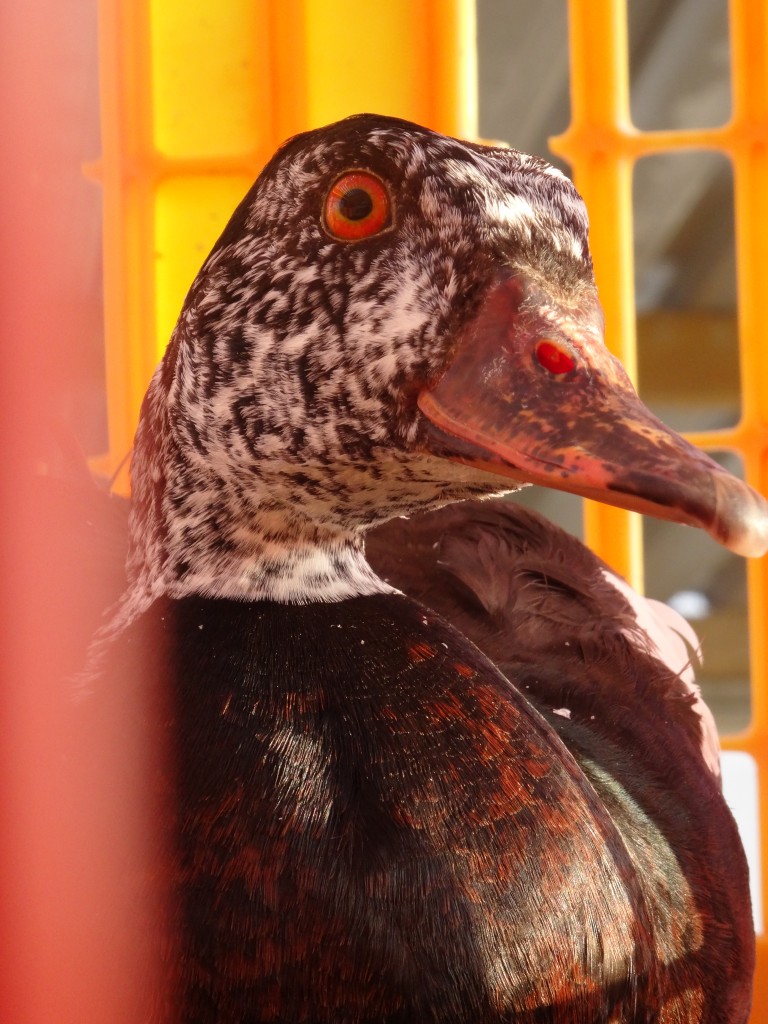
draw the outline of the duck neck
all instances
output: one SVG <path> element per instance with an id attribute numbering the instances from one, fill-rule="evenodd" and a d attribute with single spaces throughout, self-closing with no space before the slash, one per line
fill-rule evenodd
<path id="1" fill-rule="evenodd" d="M 256 457 L 233 460 L 219 454 L 213 444 L 191 444 L 188 436 L 174 429 L 173 417 L 164 398 L 159 370 L 148 392 L 136 437 L 133 457 L 130 541 L 127 569 L 130 585 L 122 603 L 121 621 L 131 621 L 159 597 L 179 598 L 194 595 L 252 601 L 271 600 L 288 603 L 331 602 L 358 595 L 395 592 L 372 571 L 365 558 L 363 524 L 333 513 L 333 497 L 321 485 L 329 467 L 313 474 L 309 468 Z"/>
<path id="2" fill-rule="evenodd" d="M 134 473 L 129 579 L 137 599 L 144 604 L 162 595 L 177 599 L 193 595 L 251 601 L 270 600 L 287 603 L 332 602 L 358 595 L 395 592 L 376 575 L 365 560 L 363 529 L 346 529 L 309 512 L 297 493 L 292 500 L 270 488 L 264 479 L 235 480 L 204 468 L 173 458 L 150 474 Z"/>
<path id="3" fill-rule="evenodd" d="M 161 596 L 178 598 L 195 595 L 252 601 L 271 600 L 287 603 L 333 602 L 360 595 L 395 592 L 372 571 L 364 555 L 364 531 L 378 522 L 450 502 L 500 491 L 498 477 L 398 446 L 344 444 L 331 429 L 302 432 L 303 443 L 288 444 L 275 429 L 250 432 L 237 429 L 232 414 L 196 394 L 184 405 L 183 361 L 177 352 L 167 365 L 161 364 L 147 393 L 134 446 L 130 543 L 128 563 L 129 590 L 124 603 L 129 618 Z"/>

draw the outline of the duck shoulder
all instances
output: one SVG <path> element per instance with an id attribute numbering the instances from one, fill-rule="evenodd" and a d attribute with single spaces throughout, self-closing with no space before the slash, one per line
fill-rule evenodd
<path id="1" fill-rule="evenodd" d="M 368 555 L 378 572 L 444 615 L 493 661 L 547 720 L 589 780 L 625 842 L 657 921 L 659 948 L 679 948 L 679 927 L 690 928 L 688 952 L 680 960 L 680 971 L 700 978 L 710 1008 L 729 990 L 723 1019 L 742 1019 L 749 1002 L 748 983 L 728 990 L 734 962 L 749 965 L 753 926 L 748 901 L 733 896 L 746 890 L 747 868 L 732 815 L 721 797 L 714 724 L 693 679 L 693 632 L 670 608 L 664 617 L 612 574 L 606 565 L 576 539 L 533 512 L 509 501 L 459 504 L 409 520 L 394 521 L 368 535 Z"/>
<path id="2" fill-rule="evenodd" d="M 172 683 L 170 731 L 176 762 L 176 890 L 182 950 L 174 963 L 184 1001 L 181 1019 L 191 1022 L 255 1020 L 372 1021 L 535 1021 L 558 1005 L 558 1020 L 635 1020 L 633 1006 L 658 1007 L 679 996 L 680 978 L 659 959 L 668 955 L 694 961 L 708 927 L 692 909 L 685 879 L 666 860 L 656 875 L 671 891 L 661 915 L 646 890 L 632 844 L 553 726 L 486 657 L 438 615 L 404 596 L 377 595 L 330 604 L 296 605 L 197 598 L 158 602 L 120 641 L 146 654 L 148 628 L 165 647 Z M 669 921 L 681 913 L 687 932 L 677 935 Z"/>

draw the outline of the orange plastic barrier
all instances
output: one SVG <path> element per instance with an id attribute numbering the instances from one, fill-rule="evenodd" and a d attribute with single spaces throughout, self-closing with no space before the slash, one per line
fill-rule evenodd
<path id="1" fill-rule="evenodd" d="M 635 361 L 631 183 L 634 161 L 647 154 L 686 149 L 715 149 L 732 160 L 735 182 L 737 267 L 742 413 L 739 423 L 731 429 L 693 435 L 690 439 L 707 448 L 735 450 L 742 456 L 747 480 L 768 495 L 768 374 L 765 370 L 765 278 L 768 258 L 768 8 L 764 0 L 730 0 L 730 24 L 733 109 L 730 123 L 715 129 L 641 133 L 630 123 L 626 9 L 625 0 L 569 0 L 572 121 L 566 133 L 551 142 L 554 150 L 568 159 L 590 212 L 591 242 L 601 299 L 606 313 L 608 343 L 631 371 Z M 763 920 L 768 919 L 768 585 L 768 558 L 749 562 L 749 594 L 753 716 L 749 729 L 742 735 L 725 738 L 724 747 L 749 753 L 757 761 L 762 844 Z M 642 548 L 637 516 L 590 503 L 586 513 L 587 542 L 637 584 L 642 582 Z M 768 936 L 758 936 L 758 967 L 752 1024 L 768 1021 Z"/>

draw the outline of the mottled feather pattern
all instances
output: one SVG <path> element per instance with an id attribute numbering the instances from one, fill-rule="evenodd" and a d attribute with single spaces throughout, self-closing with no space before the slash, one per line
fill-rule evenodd
<path id="1" fill-rule="evenodd" d="M 129 570 L 134 587 L 125 621 L 160 593 L 331 600 L 382 589 L 365 566 L 355 528 L 421 507 L 500 490 L 493 478 L 414 453 L 419 427 L 414 403 L 417 387 L 436 374 L 449 354 L 444 343 L 472 312 L 498 258 L 592 289 L 584 207 L 571 182 L 544 163 L 511 150 L 463 144 L 399 122 L 375 131 L 365 117 L 353 124 L 288 142 L 266 168 L 237 211 L 191 289 L 167 353 L 149 389 L 135 446 L 132 474 L 136 513 Z M 366 247 L 343 245 L 324 234 L 318 212 L 334 174 L 359 165 L 378 171 L 390 182 L 398 217 L 396 237 L 387 232 Z M 324 532 L 317 533 L 317 509 L 322 509 Z M 556 253 L 543 268 L 541 253 Z"/>

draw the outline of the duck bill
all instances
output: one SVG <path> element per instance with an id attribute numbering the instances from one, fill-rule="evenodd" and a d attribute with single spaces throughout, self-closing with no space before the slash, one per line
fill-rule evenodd
<path id="1" fill-rule="evenodd" d="M 490 290 L 480 308 L 459 339 L 452 362 L 442 377 L 419 394 L 418 404 L 425 421 L 425 446 L 431 453 L 518 481 L 554 488 L 665 519 L 700 527 L 726 547 L 742 555 L 757 556 L 768 550 L 768 502 L 656 418 L 640 401 L 620 363 L 606 350 L 602 338 L 602 316 L 593 289 L 583 289 L 577 299 L 552 300 L 531 277 L 519 274 L 500 279 Z"/>

